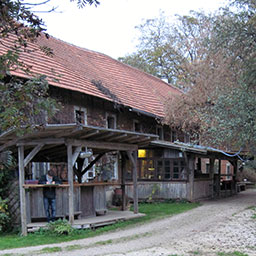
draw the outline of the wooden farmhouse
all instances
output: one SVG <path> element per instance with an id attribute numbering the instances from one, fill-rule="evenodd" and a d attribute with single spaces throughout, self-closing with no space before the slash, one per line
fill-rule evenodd
<path id="1" fill-rule="evenodd" d="M 36 43 L 29 44 L 27 50 L 21 53 L 20 59 L 29 66 L 34 74 L 46 75 L 50 86 L 50 95 L 63 105 L 54 117 L 49 119 L 46 115 L 39 115 L 35 120 L 33 132 L 20 137 L 16 136 L 15 130 L 3 131 L 0 136 L 0 152 L 11 149 L 18 160 L 19 172 L 19 189 L 22 232 L 25 236 L 29 225 L 45 218 L 42 200 L 42 185 L 37 184 L 38 179 L 52 166 L 63 183 L 57 187 L 57 215 L 67 217 L 72 225 L 76 220 L 107 214 L 108 201 L 115 198 L 124 211 L 128 201 L 134 203 L 134 215 L 138 214 L 138 200 L 159 199 L 183 199 L 191 201 L 220 195 L 221 177 L 231 177 L 228 184 L 230 193 L 235 192 L 235 177 L 237 170 L 237 158 L 212 148 L 193 146 L 186 135 L 165 125 L 164 121 L 165 111 L 165 103 L 169 97 L 174 97 L 182 93 L 180 90 L 151 75 L 124 64 L 103 54 L 78 47 L 51 37 L 47 39 L 41 36 Z M 0 44 L 0 54 L 5 53 L 13 42 L 13 37 L 5 38 L 5 44 Z M 29 75 L 17 69 L 11 72 L 12 76 L 28 79 Z M 44 45 L 52 49 L 54 55 L 48 56 L 38 49 Z M 224 159 L 230 168 L 229 173 L 224 176 L 220 170 Z"/>

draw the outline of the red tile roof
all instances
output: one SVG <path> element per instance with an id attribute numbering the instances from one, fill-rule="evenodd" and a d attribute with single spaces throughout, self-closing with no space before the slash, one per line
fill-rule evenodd
<path id="1" fill-rule="evenodd" d="M 34 51 L 30 52 L 22 52 L 20 58 L 23 62 L 31 66 L 34 73 L 46 75 L 48 80 L 51 85 L 71 90 L 76 91 L 119 103 L 132 108 L 152 114 L 157 116 L 164 117 L 164 104 L 170 95 L 177 95 L 181 93 L 178 89 L 153 76 L 122 63 L 106 55 L 78 47 L 67 43 L 52 37 L 48 39 L 42 36 L 33 44 L 30 43 L 28 49 Z M 40 50 L 38 50 L 39 46 L 46 46 L 52 49 L 54 54 L 52 57 L 46 55 Z M 11 74 L 23 77 L 28 77 L 28 75 L 20 70 L 14 70 Z M 14 39 L 11 35 L 8 39 L 4 39 L 6 45 L 11 45 Z M 2 44 L 0 44 L 0 54 L 9 49 Z"/>

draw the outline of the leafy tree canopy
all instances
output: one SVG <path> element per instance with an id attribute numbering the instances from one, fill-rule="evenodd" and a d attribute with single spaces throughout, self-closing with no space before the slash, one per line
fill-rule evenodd
<path id="1" fill-rule="evenodd" d="M 50 116 L 54 114 L 57 109 L 57 105 L 55 101 L 49 97 L 48 92 L 49 86 L 46 77 L 30 73 L 30 67 L 25 65 L 19 60 L 19 56 L 22 51 L 26 51 L 29 42 L 34 42 L 40 36 L 44 36 L 48 37 L 49 35 L 45 33 L 46 29 L 42 20 L 33 12 L 33 8 L 39 5 L 43 5 L 51 1 L 50 0 L 42 1 L 41 3 L 21 0 L 0 0 L 0 44 L 8 48 L 8 52 L 1 52 L 0 59 L 0 132 L 12 127 L 16 127 L 18 133 L 25 132 L 24 125 L 28 126 L 35 121 L 35 117 L 40 113 L 45 112 Z M 29 74 L 32 79 L 26 80 L 11 76 L 11 70 L 20 69 Z M 96 0 L 73 0 L 80 9 L 87 4 L 97 6 L 100 2 Z M 11 34 L 16 36 L 16 40 L 12 43 L 6 43 L 6 40 Z M 51 49 L 42 46 L 40 50 L 48 54 L 52 54 Z M 55 11 L 54 7 L 48 11 Z"/>
<path id="2" fill-rule="evenodd" d="M 202 141 L 218 146 L 226 145 L 228 149 L 237 149 L 241 148 L 250 151 L 252 155 L 256 154 L 256 90 L 256 15 L 255 1 L 246 0 L 236 0 L 231 3 L 229 7 L 221 10 L 211 21 L 213 25 L 209 39 L 209 43 L 204 54 L 204 58 L 190 65 L 187 70 L 187 74 L 188 80 L 180 80 L 181 83 L 185 82 L 189 89 L 182 97 L 169 102 L 167 109 L 167 115 L 169 123 L 173 125 L 178 125 L 185 129 L 190 129 L 195 133 L 200 134 Z"/>
<path id="3" fill-rule="evenodd" d="M 175 21 L 167 22 L 167 18 L 162 15 L 157 19 L 149 20 L 138 27 L 141 33 L 137 52 L 125 57 L 120 60 L 166 80 L 171 83 L 183 89 L 185 93 L 179 97 L 169 99 L 166 105 L 166 121 L 172 126 L 186 131 L 200 138 L 202 143 L 208 143 L 214 146 L 225 146 L 229 149 L 240 149 L 249 150 L 252 155 L 256 155 L 256 96 L 256 82 L 256 4 L 255 0 L 231 0 L 228 5 L 214 14 L 208 14 L 193 12 L 186 16 L 177 16 Z"/>

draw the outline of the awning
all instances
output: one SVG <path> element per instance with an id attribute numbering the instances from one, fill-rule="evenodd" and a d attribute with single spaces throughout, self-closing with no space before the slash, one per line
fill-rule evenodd
<path id="1" fill-rule="evenodd" d="M 85 125 L 80 125 L 72 123 L 73 124 L 48 124 L 44 126 L 35 126 L 31 132 L 23 136 L 18 137 L 14 129 L 3 133 L 0 136 L 0 152 L 9 149 L 10 149 L 14 152 L 18 151 L 16 146 L 24 145 L 25 150 L 29 150 L 37 145 L 42 145 L 42 148 L 35 157 L 34 161 L 62 161 L 66 160 L 66 147 L 67 143 L 71 143 L 75 146 L 80 146 L 92 149 L 95 154 L 112 151 L 125 151 L 129 150 L 134 151 L 141 147 L 148 145 L 150 141 L 158 139 L 158 135 L 133 132 L 124 130 L 110 129 Z"/>
<path id="2" fill-rule="evenodd" d="M 239 152 L 237 153 L 228 152 L 208 146 L 197 145 L 193 144 L 178 142 L 169 142 L 165 141 L 155 140 L 156 141 L 152 141 L 148 144 L 152 147 L 159 147 L 172 149 L 177 150 L 184 152 L 193 153 L 193 154 L 203 158 L 203 157 L 207 158 L 209 157 L 221 159 L 225 160 L 238 159 L 242 160 L 240 156 L 239 157 Z"/>

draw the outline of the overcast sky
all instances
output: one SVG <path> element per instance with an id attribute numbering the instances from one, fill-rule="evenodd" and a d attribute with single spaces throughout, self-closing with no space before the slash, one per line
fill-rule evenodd
<path id="1" fill-rule="evenodd" d="M 51 0 L 51 6 L 58 6 L 57 11 L 51 13 L 37 14 L 44 19 L 47 28 L 47 32 L 51 35 L 62 40 L 84 48 L 100 52 L 115 58 L 123 56 L 134 51 L 136 44 L 136 31 L 135 26 L 142 24 L 143 20 L 150 18 L 154 18 L 158 16 L 160 11 L 164 11 L 166 15 L 173 15 L 178 14 L 182 15 L 187 14 L 191 10 L 203 10 L 207 12 L 213 12 L 223 5 L 228 0 L 99 0 L 101 4 L 97 8 L 89 5 L 82 9 L 78 9 L 75 3 L 70 3 L 70 0 Z M 51 8 L 45 6 L 44 9 Z"/>

